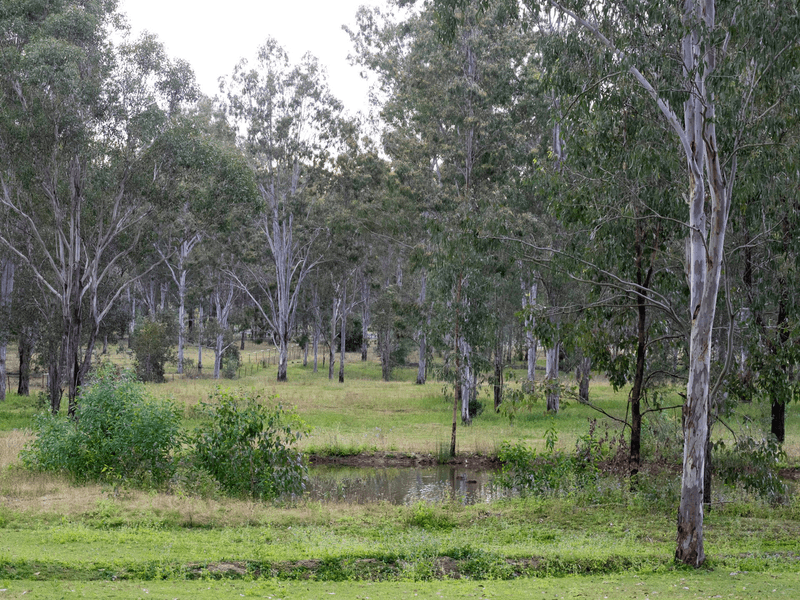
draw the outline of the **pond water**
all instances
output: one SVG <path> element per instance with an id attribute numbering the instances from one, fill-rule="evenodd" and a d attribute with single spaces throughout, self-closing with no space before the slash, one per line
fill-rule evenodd
<path id="1" fill-rule="evenodd" d="M 346 502 L 356 504 L 383 502 L 400 505 L 415 503 L 419 501 L 440 502 L 454 501 L 464 504 L 484 503 L 507 496 L 508 492 L 494 486 L 491 481 L 492 475 L 497 471 L 473 469 L 460 465 L 443 465 L 420 467 L 356 467 L 322 465 L 311 467 L 307 498 L 314 500 Z"/>

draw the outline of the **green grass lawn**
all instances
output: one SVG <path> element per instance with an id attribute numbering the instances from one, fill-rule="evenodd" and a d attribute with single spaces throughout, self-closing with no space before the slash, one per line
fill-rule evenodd
<path id="1" fill-rule="evenodd" d="M 203 497 L 98 484 L 77 486 L 63 476 L 27 472 L 19 467 L 17 455 L 28 439 L 36 399 L 12 396 L 0 406 L 0 598 L 321 598 L 331 596 L 347 598 L 728 598 L 800 598 L 800 502 L 796 496 L 776 506 L 715 481 L 716 499 L 706 518 L 706 568 L 694 572 L 673 563 L 679 473 L 674 468 L 645 473 L 638 491 L 633 494 L 624 478 L 606 477 L 591 490 L 576 489 L 559 497 L 527 497 L 474 506 L 456 504 L 396 506 L 381 503 L 362 505 L 309 502 L 288 505 L 261 503 L 212 495 Z M 346 364 L 346 382 L 328 381 L 327 368 L 316 374 L 296 361 L 290 365 L 288 383 L 275 383 L 275 367 L 260 368 L 234 381 L 169 377 L 168 383 L 148 386 L 153 395 L 172 398 L 184 411 L 186 428 L 198 421 L 197 403 L 207 400 L 217 386 L 255 391 L 266 401 L 292 406 L 315 430 L 304 443 L 305 450 L 330 454 L 357 452 L 435 453 L 449 441 L 453 401 L 440 382 L 414 385 L 415 369 L 396 369 L 397 381 L 381 382 L 379 364 L 359 362 L 354 354 Z M 589 429 L 589 418 L 599 418 L 598 434 L 618 435 L 618 426 L 578 402 L 564 402 L 559 415 L 547 415 L 540 404 L 518 415 L 513 423 L 488 409 L 469 427 L 458 426 L 458 453 L 494 455 L 504 440 L 543 449 L 546 430 L 557 431 L 557 448 L 569 453 Z M 644 440 L 646 457 L 663 445 L 679 456 L 678 416 L 674 411 L 652 418 Z M 592 402 L 610 413 L 624 418 L 627 395 L 596 377 L 591 388 Z M 800 434 L 796 405 L 788 409 L 788 463 L 797 465 Z M 764 422 L 763 407 L 751 405 L 744 408 L 750 423 Z M 728 420 L 735 431 L 746 421 Z"/>

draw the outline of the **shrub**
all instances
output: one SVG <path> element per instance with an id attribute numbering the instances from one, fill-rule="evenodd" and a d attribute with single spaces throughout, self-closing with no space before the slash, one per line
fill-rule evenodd
<path id="1" fill-rule="evenodd" d="M 235 379 L 240 365 L 240 353 L 238 347 L 234 344 L 232 344 L 227 347 L 223 353 L 221 366 L 222 368 L 222 376 L 227 379 Z"/>
<path id="2" fill-rule="evenodd" d="M 301 453 L 291 446 L 308 433 L 309 429 L 295 414 L 286 412 L 280 405 L 272 409 L 260 404 L 257 396 L 217 391 L 212 397 L 217 403 L 203 403 L 203 409 L 208 419 L 196 429 L 193 438 L 195 461 L 219 482 L 222 488 L 230 493 L 248 496 L 259 499 L 272 499 L 282 495 L 299 495 L 304 493 L 308 470 Z"/>
<path id="3" fill-rule="evenodd" d="M 781 446 L 772 435 L 763 436 L 741 435 L 730 448 L 721 440 L 714 444 L 713 464 L 716 471 L 726 484 L 734 486 L 739 483 L 747 490 L 773 502 L 780 502 L 785 500 L 787 489 L 779 476 L 779 467 L 785 461 L 786 456 Z"/>
<path id="4" fill-rule="evenodd" d="M 180 446 L 180 417 L 171 402 L 149 398 L 142 384 L 128 374 L 119 374 L 109 365 L 103 365 L 97 372 L 93 381 L 81 391 L 75 420 L 43 413 L 34 419 L 35 440 L 26 447 L 22 454 L 23 463 L 30 468 L 52 471 L 66 471 L 79 480 L 102 480 L 115 481 L 131 479 L 140 482 L 163 483 L 171 477 L 175 468 L 173 454 Z"/>
<path id="5" fill-rule="evenodd" d="M 175 360 L 172 344 L 175 336 L 174 327 L 169 320 L 151 321 L 147 320 L 136 327 L 131 345 L 135 355 L 135 365 L 136 375 L 143 381 L 161 383 L 165 381 L 165 363 Z"/>

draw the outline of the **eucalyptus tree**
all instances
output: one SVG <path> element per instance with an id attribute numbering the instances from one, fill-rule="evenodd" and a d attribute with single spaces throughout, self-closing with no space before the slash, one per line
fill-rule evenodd
<path id="1" fill-rule="evenodd" d="M 336 143 L 342 107 L 328 89 L 324 71 L 315 58 L 306 54 L 297 65 L 291 65 L 287 54 L 274 39 L 269 39 L 259 48 L 254 66 L 242 59 L 224 85 L 227 98 L 226 110 L 241 135 L 240 145 L 252 164 L 264 209 L 259 222 L 266 241 L 271 269 L 270 273 L 251 271 L 260 295 L 247 291 L 275 333 L 275 340 L 279 351 L 277 381 L 285 381 L 290 337 L 294 327 L 300 291 L 307 276 L 320 259 L 313 246 L 323 229 L 311 219 L 318 198 L 314 184 Z"/>
<path id="2" fill-rule="evenodd" d="M 108 34 L 119 21 L 113 3 L 61 1 L 45 3 L 11 3 L 0 14 L 4 34 L 0 42 L 0 153 L 3 159 L 0 174 L 0 209 L 32 243 L 23 245 L 1 233 L 0 240 L 60 304 L 61 340 L 50 396 L 52 412 L 60 410 L 61 384 L 68 385 L 70 415 L 74 413 L 77 392 L 90 365 L 99 326 L 125 287 L 142 272 L 133 272 L 126 263 L 139 245 L 153 207 L 140 192 L 153 166 L 141 164 L 148 148 L 171 123 L 171 117 L 193 93 L 193 77 L 186 63 L 169 60 L 160 44 L 150 35 L 113 46 Z M 103 284 L 114 278 L 116 283 L 109 295 L 102 295 Z"/>

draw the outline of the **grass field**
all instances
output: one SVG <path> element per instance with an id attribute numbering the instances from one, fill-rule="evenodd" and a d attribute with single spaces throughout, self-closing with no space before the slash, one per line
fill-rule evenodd
<path id="1" fill-rule="evenodd" d="M 771 505 L 742 491 L 715 483 L 717 493 L 706 519 L 706 567 L 695 572 L 673 564 L 678 475 L 674 468 L 647 473 L 635 494 L 623 479 L 608 477 L 593 490 L 578 490 L 559 496 L 521 498 L 474 506 L 456 504 L 396 506 L 385 504 L 354 505 L 314 502 L 283 505 L 172 491 L 140 490 L 101 484 L 77 486 L 64 476 L 27 472 L 18 465 L 18 452 L 31 437 L 28 429 L 37 401 L 12 395 L 0 407 L 0 598 L 329 598 L 714 598 L 800 598 L 800 502 L 794 495 L 783 504 Z M 453 403 L 440 383 L 414 386 L 414 369 L 397 369 L 397 381 L 381 383 L 379 365 L 348 356 L 345 384 L 327 381 L 327 367 L 316 374 L 296 361 L 290 365 L 288 383 L 276 384 L 274 365 L 264 368 L 246 360 L 248 374 L 233 381 L 168 377 L 168 383 L 148 387 L 153 395 L 172 398 L 183 410 L 186 428 L 196 423 L 198 403 L 207 399 L 217 386 L 254 390 L 265 400 L 292 406 L 314 429 L 303 449 L 321 453 L 386 452 L 435 455 L 449 441 Z M 545 415 L 542 405 L 520 414 L 513 424 L 488 409 L 469 427 L 458 427 L 458 453 L 494 455 L 505 440 L 543 449 L 546 430 L 556 430 L 558 448 L 570 453 L 597 413 L 575 402 L 566 402 L 558 416 Z M 655 448 L 679 445 L 676 413 L 654 417 L 644 442 L 649 457 Z M 598 377 L 591 388 L 592 401 L 611 414 L 625 415 L 626 391 L 615 392 Z M 797 467 L 800 444 L 800 421 L 796 404 L 787 409 L 787 464 Z M 761 406 L 749 405 L 746 419 L 728 421 L 733 430 L 764 421 Z M 125 361 L 125 352 L 111 355 L 115 362 Z"/>

